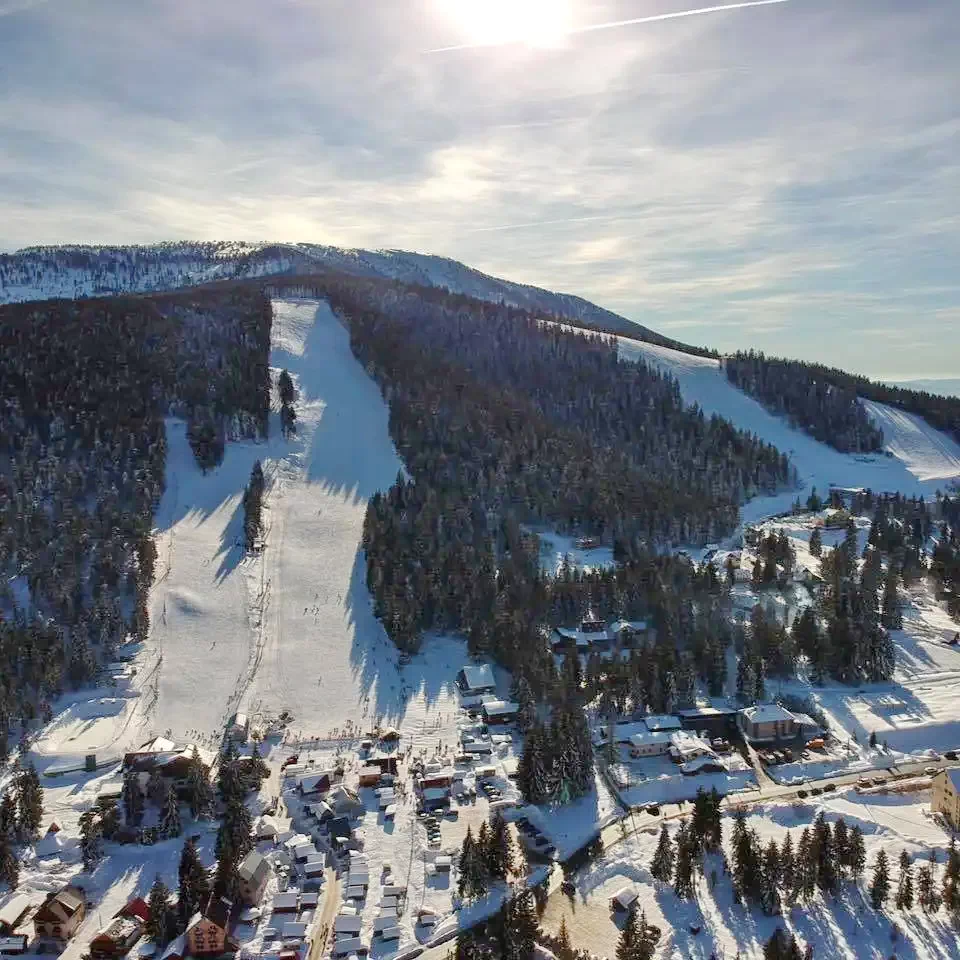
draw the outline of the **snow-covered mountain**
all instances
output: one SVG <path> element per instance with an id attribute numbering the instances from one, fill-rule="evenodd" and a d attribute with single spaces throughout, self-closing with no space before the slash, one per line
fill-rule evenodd
<path id="1" fill-rule="evenodd" d="M 293 244 L 226 242 L 181 242 L 142 246 L 54 246 L 25 248 L 13 254 L 0 256 L 0 304 L 50 298 L 73 298 L 131 292 L 163 291 L 216 280 L 314 272 L 327 268 L 362 276 L 378 276 L 431 287 L 438 287 L 491 302 L 500 302 L 593 325 L 609 331 L 685 350 L 686 346 L 577 296 L 560 293 L 492 277 L 450 258 L 396 250 L 371 251 L 313 244 Z"/>

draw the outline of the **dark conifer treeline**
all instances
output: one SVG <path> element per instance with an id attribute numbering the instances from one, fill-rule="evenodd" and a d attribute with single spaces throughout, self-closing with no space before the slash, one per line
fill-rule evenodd
<path id="1" fill-rule="evenodd" d="M 724 358 L 723 363 L 728 378 L 733 384 L 759 401 L 774 413 L 786 416 L 792 425 L 843 452 L 869 452 L 881 449 L 883 444 L 882 432 L 874 426 L 857 398 L 857 389 L 849 384 L 824 375 L 825 368 L 800 362 L 767 357 L 762 353 L 748 351 Z"/>
<path id="2" fill-rule="evenodd" d="M 163 418 L 170 414 L 188 419 L 195 440 L 209 424 L 210 442 L 193 445 L 202 465 L 212 465 L 222 437 L 264 435 L 269 411 L 270 302 L 255 290 L 237 289 L 152 297 L 129 297 L 81 301 L 44 301 L 0 308 L 0 461 L 0 617 L 0 741 L 4 741 L 13 719 L 35 717 L 42 701 L 92 678 L 100 661 L 128 636 L 143 640 L 149 625 L 147 598 L 157 559 L 152 537 L 153 515 L 163 490 L 166 449 Z"/>
<path id="3" fill-rule="evenodd" d="M 843 451 L 874 450 L 882 447 L 882 437 L 856 401 L 856 397 L 874 401 L 920 416 L 932 426 L 960 440 L 960 398 L 945 396 L 884 384 L 825 365 L 769 357 L 751 351 L 738 353 L 723 360 L 730 380 L 774 411 L 788 415 L 795 424 L 817 438 Z"/>
<path id="4" fill-rule="evenodd" d="M 542 322 L 524 312 L 434 291 L 426 300 L 397 285 L 329 279 L 323 291 L 349 327 L 354 353 L 380 386 L 390 407 L 390 431 L 411 475 L 371 500 L 365 524 L 368 582 L 388 632 L 403 649 L 415 648 L 424 629 L 458 627 L 467 630 L 474 650 L 492 652 L 509 665 L 539 669 L 529 650 L 543 646 L 536 629 L 548 604 L 549 587 L 539 569 L 534 540 L 522 536 L 520 523 L 546 524 L 561 531 L 596 534 L 616 543 L 619 557 L 649 556 L 645 543 L 707 540 L 732 528 L 742 499 L 789 483 L 795 478 L 787 459 L 770 446 L 682 403 L 676 382 L 644 366 L 620 361 L 614 344 L 606 338 L 575 333 Z M 647 564 L 637 578 L 651 578 Z"/>

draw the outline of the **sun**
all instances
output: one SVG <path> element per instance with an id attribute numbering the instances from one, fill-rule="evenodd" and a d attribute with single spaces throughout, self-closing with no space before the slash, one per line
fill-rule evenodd
<path id="1" fill-rule="evenodd" d="M 447 13 L 452 15 L 462 32 L 465 43 L 481 45 L 497 45 L 518 43 L 533 47 L 548 47 L 560 45 L 572 27 L 572 0 L 442 0 Z"/>

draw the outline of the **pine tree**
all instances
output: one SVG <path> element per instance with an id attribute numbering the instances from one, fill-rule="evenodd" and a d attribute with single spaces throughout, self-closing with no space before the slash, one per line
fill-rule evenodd
<path id="1" fill-rule="evenodd" d="M 895 567 L 891 564 L 888 570 L 884 585 L 884 589 L 882 605 L 881 624 L 888 629 L 902 629 L 902 613 L 897 588 L 898 575 Z"/>
<path id="2" fill-rule="evenodd" d="M 3 795 L 2 801 L 0 801 L 0 842 L 5 838 L 12 843 L 17 834 L 17 805 L 12 791 L 9 791 Z"/>
<path id="3" fill-rule="evenodd" d="M 837 865 L 835 861 L 835 853 L 833 845 L 833 839 L 829 825 L 822 810 L 815 819 L 813 828 L 811 853 L 816 863 L 817 884 L 822 891 L 831 892 L 835 891 L 837 880 Z"/>
<path id="4" fill-rule="evenodd" d="M 142 821 L 144 798 L 141 790 L 137 773 L 130 771 L 124 776 L 121 799 L 124 807 L 125 822 L 128 826 L 138 827 Z"/>
<path id="5" fill-rule="evenodd" d="M 483 896 L 488 892 L 489 876 L 487 869 L 487 853 L 490 843 L 490 832 L 486 821 L 482 821 L 475 843 L 475 853 L 473 859 L 474 868 L 471 874 L 473 890 L 472 896 Z"/>
<path id="6" fill-rule="evenodd" d="M 811 835 L 809 828 L 803 828 L 799 842 L 797 860 L 798 885 L 799 891 L 805 900 L 811 899 L 816 889 L 817 869 L 817 863 Z"/>
<path id="7" fill-rule="evenodd" d="M 875 910 L 881 910 L 889 894 L 889 888 L 890 884 L 888 859 L 885 851 L 881 848 L 876 858 L 870 890 L 871 903 Z"/>
<path id="8" fill-rule="evenodd" d="M 189 837 L 184 843 L 181 854 L 178 871 L 179 884 L 177 906 L 178 930 L 183 931 L 192 917 L 197 912 L 210 893 L 208 878 L 199 856 L 194 840 Z"/>
<path id="9" fill-rule="evenodd" d="M 149 917 L 145 930 L 148 937 L 161 949 L 165 947 L 173 937 L 175 928 L 175 918 L 170 903 L 170 891 L 159 876 L 157 876 L 148 896 Z"/>
<path id="10" fill-rule="evenodd" d="M 229 899 L 235 899 L 238 881 L 237 867 L 253 846 L 251 817 L 241 797 L 231 796 L 228 800 L 218 833 L 215 848 L 217 867 L 214 892 Z"/>
<path id="11" fill-rule="evenodd" d="M 761 901 L 767 913 L 774 913 L 779 905 L 779 896 L 778 889 L 781 879 L 781 870 L 780 853 L 775 840 L 771 838 L 764 854 L 763 863 Z"/>
<path id="12" fill-rule="evenodd" d="M 80 832 L 80 843 L 84 868 L 89 872 L 93 870 L 103 857 L 102 842 L 102 833 L 98 815 L 92 810 L 87 810 L 80 818 L 79 822 Z"/>
<path id="13" fill-rule="evenodd" d="M 264 780 L 269 777 L 269 769 L 260 752 L 259 743 L 254 741 L 249 761 L 247 765 L 248 776 L 252 784 L 252 789 L 256 791 L 260 789 Z"/>
<path id="14" fill-rule="evenodd" d="M 32 763 L 28 763 L 20 772 L 16 779 L 15 786 L 17 797 L 19 831 L 24 838 L 31 839 L 37 835 L 43 812 L 43 792 L 38 775 Z"/>
<path id="15" fill-rule="evenodd" d="M 866 865 L 866 852 L 862 832 L 859 825 L 855 825 L 850 832 L 849 849 L 849 867 L 852 878 L 856 881 L 862 874 Z"/>
<path id="16" fill-rule="evenodd" d="M 553 951 L 558 960 L 575 960 L 576 954 L 571 942 L 569 932 L 566 923 L 565 916 L 562 916 L 559 930 L 556 939 L 555 947 Z"/>
<path id="17" fill-rule="evenodd" d="M 282 405 L 290 406 L 294 402 L 295 396 L 295 391 L 292 379 L 288 371 L 284 368 L 278 376 L 278 391 L 280 400 Z"/>
<path id="18" fill-rule="evenodd" d="M 684 824 L 677 835 L 674 883 L 674 892 L 678 898 L 685 899 L 694 896 L 693 872 L 694 864 L 694 846 L 690 838 L 688 825 Z"/>
<path id="19" fill-rule="evenodd" d="M 819 558 L 822 554 L 822 535 L 819 527 L 815 527 L 811 534 L 809 542 L 809 551 L 811 555 Z"/>
<path id="20" fill-rule="evenodd" d="M 670 883 L 673 877 L 674 855 L 673 846 L 665 822 L 661 827 L 658 845 L 651 863 L 650 870 L 654 878 L 664 883 Z"/>
<path id="21" fill-rule="evenodd" d="M 206 819 L 212 816 L 214 807 L 214 792 L 210 780 L 208 767 L 201 761 L 195 758 L 189 768 L 187 775 L 187 801 L 193 819 Z"/>
<path id="22" fill-rule="evenodd" d="M 791 834 L 788 830 L 781 847 L 780 858 L 780 864 L 781 882 L 784 890 L 788 896 L 792 896 L 795 889 L 796 878 L 795 871 L 795 863 L 793 845 Z"/>
<path id="23" fill-rule="evenodd" d="M 19 861 L 16 855 L 11 837 L 5 834 L 0 834 L 0 881 L 6 883 L 10 891 L 15 891 L 19 884 Z"/>
<path id="24" fill-rule="evenodd" d="M 529 889 L 523 889 L 515 896 L 506 902 L 500 913 L 499 927 L 500 953 L 502 960 L 530 960 L 533 954 L 539 927 L 533 895 Z"/>
<path id="25" fill-rule="evenodd" d="M 637 960 L 640 940 L 639 917 L 636 909 L 631 908 L 629 912 L 617 943 L 616 952 L 616 960 Z"/>
<path id="26" fill-rule="evenodd" d="M 952 913 L 960 909 L 960 852 L 957 848 L 955 843 L 953 839 L 948 850 L 947 859 L 942 885 L 942 902 L 945 908 Z"/>
<path id="27" fill-rule="evenodd" d="M 911 859 L 905 850 L 901 852 L 899 864 L 900 869 L 896 899 L 897 909 L 908 910 L 912 908 L 914 899 L 913 878 L 913 868 Z"/>
<path id="28" fill-rule="evenodd" d="M 497 813 L 492 824 L 491 833 L 487 856 L 487 869 L 491 879 L 504 881 L 515 868 L 515 858 L 513 842 L 506 823 L 502 815 Z"/>
<path id="29" fill-rule="evenodd" d="M 834 825 L 833 834 L 833 847 L 838 877 L 843 878 L 844 870 L 850 867 L 850 838 L 846 823 L 840 817 Z"/>
<path id="30" fill-rule="evenodd" d="M 941 901 L 936 891 L 934 874 L 931 865 L 925 864 L 919 868 L 917 880 L 918 894 L 918 900 L 922 909 L 927 912 L 935 912 L 939 907 Z"/>
<path id="31" fill-rule="evenodd" d="M 168 839 L 180 836 L 182 832 L 182 826 L 180 814 L 179 801 L 175 789 L 169 785 L 161 809 L 159 832 L 163 838 Z"/>
<path id="32" fill-rule="evenodd" d="M 459 871 L 457 891 L 459 898 L 463 899 L 473 895 L 475 864 L 475 843 L 470 825 L 468 825 L 461 849 L 459 860 Z"/>

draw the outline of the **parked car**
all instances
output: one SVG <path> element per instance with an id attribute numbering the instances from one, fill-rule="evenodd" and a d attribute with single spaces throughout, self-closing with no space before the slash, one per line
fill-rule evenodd
<path id="1" fill-rule="evenodd" d="M 929 766 L 925 768 L 925 774 L 929 776 L 935 776 L 940 772 L 940 768 L 933 766 Z"/>
<path id="2" fill-rule="evenodd" d="M 801 788 L 798 792 L 797 796 L 801 799 L 806 799 L 809 795 L 807 790 Z"/>
<path id="3" fill-rule="evenodd" d="M 949 750 L 944 753 L 944 758 L 954 761 L 958 759 L 958 753 L 953 750 Z"/>
<path id="4" fill-rule="evenodd" d="M 836 784 L 832 782 L 825 784 L 824 788 L 823 788 L 825 792 L 831 792 L 836 790 Z"/>
<path id="5" fill-rule="evenodd" d="M 646 808 L 647 813 L 652 816 L 658 816 L 660 813 L 660 809 L 658 805 L 654 804 L 649 804 Z"/>
<path id="6" fill-rule="evenodd" d="M 810 789 L 810 794 L 813 796 L 818 796 L 823 793 L 823 789 L 819 787 L 815 786 Z"/>

